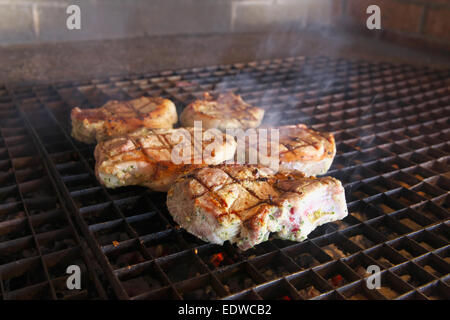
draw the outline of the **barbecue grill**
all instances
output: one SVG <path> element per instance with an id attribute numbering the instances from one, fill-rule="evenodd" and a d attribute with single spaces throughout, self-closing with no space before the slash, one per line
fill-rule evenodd
<path id="1" fill-rule="evenodd" d="M 0 286 L 2 299 L 32 298 L 63 299 L 240 299 L 431 299 L 450 297 L 450 71 L 388 63 L 304 56 L 290 58 L 134 75 L 109 77 L 31 86 L 9 86 L 0 88 L 0 200 Z M 179 112 L 191 101 L 207 91 L 220 92 L 232 90 L 249 103 L 265 108 L 264 125 L 306 124 L 314 129 L 334 132 L 337 145 L 337 155 L 328 174 L 341 180 L 345 188 L 349 214 L 345 219 L 318 227 L 304 242 L 299 243 L 272 238 L 248 251 L 241 251 L 228 243 L 222 246 L 205 243 L 180 228 L 172 219 L 165 205 L 166 195 L 138 187 L 107 189 L 99 184 L 94 175 L 93 147 L 71 139 L 70 110 L 76 106 L 86 108 L 97 107 L 112 99 L 129 99 L 144 95 L 165 97 L 174 101 Z M 72 264 L 83 266 L 83 290 L 67 290 L 65 267 Z M 366 267 L 377 264 L 381 269 L 381 290 L 368 290 Z"/>

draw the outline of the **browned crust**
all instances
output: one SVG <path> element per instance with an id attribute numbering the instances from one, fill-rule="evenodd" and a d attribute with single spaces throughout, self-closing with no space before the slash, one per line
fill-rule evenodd
<path id="1" fill-rule="evenodd" d="M 212 120 L 236 120 L 240 123 L 242 128 L 254 127 L 260 124 L 261 121 L 264 114 L 264 109 L 250 105 L 244 101 L 240 95 L 237 95 L 232 92 L 222 93 L 217 95 L 213 95 L 207 92 L 203 93 L 203 99 L 198 99 L 190 103 L 183 111 L 180 117 L 183 120 L 186 114 L 194 114 L 194 121 L 197 117 L 201 120 L 211 119 Z M 220 113 L 220 118 L 203 111 L 205 104 L 207 104 L 209 111 L 216 111 Z"/>
<path id="2" fill-rule="evenodd" d="M 134 100 L 124 101 L 111 100 L 101 107 L 93 109 L 81 109 L 77 107 L 71 110 L 71 117 L 72 121 L 86 123 L 86 125 L 101 122 L 103 123 L 103 129 L 106 137 L 114 137 L 120 134 L 133 131 L 141 127 L 154 128 L 172 128 L 174 123 L 178 121 L 174 104 L 170 100 L 159 97 L 142 97 Z"/>
<path id="3" fill-rule="evenodd" d="M 303 161 L 319 161 L 326 158 L 333 158 L 336 152 L 335 141 L 333 134 L 326 132 L 320 132 L 313 130 L 302 124 L 280 127 L 280 145 L 287 149 L 283 151 L 280 151 L 279 156 L 280 162 Z M 323 148 L 323 152 L 319 152 Z"/>
<path id="4" fill-rule="evenodd" d="M 118 157 L 122 154 L 128 153 L 131 151 L 137 151 L 137 154 L 133 154 L 128 160 L 141 161 L 154 164 L 156 169 L 151 177 L 148 178 L 151 180 L 158 180 L 164 176 L 181 174 L 190 166 L 183 164 L 174 164 L 170 159 L 166 160 L 156 159 L 150 156 L 145 150 L 146 150 L 139 140 L 127 134 L 124 138 L 128 141 L 131 141 L 134 146 L 133 150 L 124 151 L 121 153 L 115 154 L 114 157 Z M 95 149 L 94 155 L 96 160 L 96 172 L 97 178 L 99 178 L 98 171 L 99 166 L 105 161 L 109 159 L 108 154 L 110 150 L 105 147 L 105 143 L 100 142 Z M 148 129 L 151 134 L 157 137 L 162 146 L 161 148 L 152 147 L 151 150 L 168 150 L 170 153 L 174 146 L 170 144 L 165 137 L 154 130 Z M 192 168 L 200 167 L 203 165 L 192 165 Z M 190 162 L 194 162 L 192 158 Z M 191 140 L 193 145 L 195 143 Z"/>
<path id="5" fill-rule="evenodd" d="M 102 182 L 100 178 L 100 168 L 102 168 L 102 173 L 108 173 L 108 168 L 113 168 L 113 165 L 109 166 L 107 165 L 103 166 L 105 161 L 121 161 L 144 162 L 152 165 L 153 170 L 151 175 L 146 175 L 139 184 L 147 186 L 151 186 L 164 179 L 173 181 L 180 175 L 190 169 L 205 167 L 211 159 L 201 158 L 201 163 L 196 163 L 195 152 L 196 145 L 201 146 L 196 153 L 204 156 L 204 150 L 208 147 L 208 143 L 214 143 L 214 140 L 203 133 L 206 131 L 202 131 L 201 139 L 203 139 L 203 143 L 199 142 L 194 132 L 195 128 L 165 129 L 156 129 L 142 128 L 137 131 L 126 135 L 122 137 L 100 142 L 96 146 L 94 154 L 96 160 L 95 171 L 98 180 Z M 172 151 L 178 142 L 170 141 L 169 136 L 176 130 L 190 139 L 191 147 L 190 162 L 177 164 L 172 161 L 171 155 Z M 141 138 L 147 138 L 151 136 L 156 137 L 159 143 L 158 145 L 145 146 L 142 142 Z M 225 145 L 227 142 L 226 137 L 223 137 Z M 225 136 L 221 132 L 220 135 Z M 229 159 L 222 159 L 224 161 Z M 150 188 L 155 189 L 155 187 Z"/>
<path id="6" fill-rule="evenodd" d="M 295 171 L 284 171 L 273 174 L 262 174 L 259 167 L 248 165 L 218 165 L 207 167 L 211 168 L 215 168 L 224 172 L 231 178 L 231 182 L 220 185 L 219 190 L 217 186 L 211 187 L 202 182 L 198 175 L 203 168 L 198 168 L 190 170 L 178 179 L 177 183 L 187 180 L 193 179 L 200 183 L 206 191 L 200 194 L 192 195 L 193 199 L 200 198 L 206 194 L 210 195 L 211 199 L 221 211 L 217 218 L 220 220 L 226 220 L 230 215 L 234 215 L 243 221 L 247 228 L 253 230 L 257 230 L 264 221 L 266 215 L 270 213 L 271 205 L 276 204 L 276 199 L 269 196 L 264 198 L 257 195 L 244 184 L 244 182 L 260 182 L 269 184 L 278 194 L 283 194 L 287 192 L 295 193 L 301 196 L 308 193 L 313 190 L 319 185 L 336 183 L 336 179 L 329 177 L 318 178 L 310 177 L 306 177 L 301 172 Z M 239 184 L 245 190 L 254 197 L 258 199 L 257 203 L 239 211 L 230 211 L 226 206 L 226 200 L 222 198 L 218 191 L 227 186 L 235 183 Z M 242 212 L 247 212 L 252 211 L 251 215 L 242 216 Z"/>
<path id="7" fill-rule="evenodd" d="M 112 100 L 107 102 L 106 104 L 99 108 L 89 109 L 81 109 L 77 107 L 72 109 L 71 116 L 80 121 L 87 119 L 91 121 L 107 121 L 111 120 L 118 121 L 128 121 L 131 119 L 143 122 L 149 117 L 154 118 L 160 117 L 166 110 L 165 104 L 172 101 L 159 97 L 141 97 L 141 98 L 125 101 Z M 156 105 L 156 108 L 148 111 L 142 111 L 152 104 Z M 145 101 L 144 105 L 138 105 L 137 102 Z"/>

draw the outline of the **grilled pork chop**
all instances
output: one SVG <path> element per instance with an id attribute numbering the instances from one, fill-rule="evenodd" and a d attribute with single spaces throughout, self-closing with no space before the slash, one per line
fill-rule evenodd
<path id="1" fill-rule="evenodd" d="M 209 164 L 218 164 L 233 157 L 236 150 L 236 143 L 233 138 L 225 135 L 217 129 L 205 131 L 192 128 L 164 129 L 154 129 L 143 128 L 121 137 L 99 142 L 95 149 L 96 165 L 95 169 L 98 180 L 107 187 L 112 188 L 130 185 L 142 185 L 157 191 L 167 191 L 176 178 L 190 167 L 200 167 Z"/>
<path id="2" fill-rule="evenodd" d="M 202 125 L 204 129 L 213 128 L 218 128 L 224 131 L 226 128 L 255 128 L 259 126 L 264 116 L 264 109 L 252 106 L 243 101 L 241 97 L 230 92 L 223 94 L 219 94 L 216 98 L 208 93 L 204 93 L 204 98 L 196 100 L 188 105 L 180 115 L 181 124 L 186 127 L 190 127 L 194 126 L 194 121 L 202 121 Z"/>
<path id="3" fill-rule="evenodd" d="M 266 128 L 257 128 L 255 138 L 246 140 L 246 158 L 247 164 L 251 158 L 250 153 L 254 151 L 257 156 L 258 164 L 271 167 L 274 170 L 273 164 L 277 162 L 279 170 L 297 170 L 302 172 L 307 176 L 313 176 L 325 174 L 330 167 L 336 153 L 336 149 L 334 137 L 332 134 L 325 132 L 318 132 L 308 128 L 302 124 L 297 125 L 283 126 L 274 129 L 278 131 L 278 148 L 275 149 L 275 154 L 272 154 L 273 149 L 269 143 L 275 141 L 271 131 L 272 129 L 267 129 L 267 139 L 268 143 L 262 145 L 259 141 L 263 138 L 258 134 Z M 238 143 L 238 149 L 242 145 Z"/>
<path id="4" fill-rule="evenodd" d="M 115 137 L 118 137 L 142 127 L 153 128 L 171 128 L 178 120 L 176 108 L 172 101 L 159 97 L 142 97 L 128 101 L 110 101 L 101 107 L 94 109 L 81 109 L 77 107 L 71 110 L 72 130 L 72 136 L 79 141 L 87 143 L 93 143 Z"/>
<path id="5" fill-rule="evenodd" d="M 193 169 L 180 177 L 170 189 L 168 193 L 167 206 L 174 220 L 189 232 L 208 242 L 220 244 L 227 240 L 246 250 L 268 239 L 270 233 L 274 232 L 279 238 L 302 242 L 311 231 L 322 224 L 344 218 L 347 214 L 344 189 L 339 181 L 331 177 L 315 178 L 307 178 L 302 173 L 294 171 L 285 171 L 274 174 L 269 168 L 241 165 L 221 165 Z"/>

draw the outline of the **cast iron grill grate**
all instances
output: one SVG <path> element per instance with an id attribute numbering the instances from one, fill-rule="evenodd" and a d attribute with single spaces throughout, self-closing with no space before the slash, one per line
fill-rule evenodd
<path id="1" fill-rule="evenodd" d="M 8 93 L 3 89 L 2 102 L 4 116 L 16 129 L 3 128 L 2 161 L 4 168 L 10 164 L 7 158 L 32 149 L 17 147 L 25 128 L 19 121 L 23 117 L 42 151 L 49 168 L 82 232 L 106 274 L 117 297 L 121 299 L 365 299 L 430 299 L 450 297 L 449 223 L 450 157 L 450 70 L 435 70 L 402 65 L 317 57 L 297 57 L 288 59 L 215 66 L 122 77 L 113 77 L 28 87 L 10 88 L 14 102 L 8 101 Z M 345 186 L 349 215 L 346 219 L 319 227 L 302 244 L 272 238 L 245 253 L 228 244 L 222 247 L 205 243 L 190 235 L 174 223 L 165 206 L 165 194 L 150 192 L 143 188 L 131 187 L 108 190 L 95 181 L 93 147 L 77 142 L 70 137 L 70 110 L 74 107 L 98 107 L 110 99 L 126 99 L 147 95 L 168 97 L 176 103 L 178 111 L 205 91 L 228 91 L 240 93 L 245 100 L 266 109 L 265 124 L 282 125 L 304 123 L 315 129 L 331 131 L 335 134 L 338 152 L 329 174 L 341 180 Z M 370 291 L 365 284 L 367 266 L 375 264 L 381 267 L 382 289 Z M 18 184 L 6 171 L 3 180 Z M 10 134 L 16 138 L 3 147 Z M 40 208 L 45 198 L 38 197 Z M 13 187 L 4 192 L 15 193 Z M 24 144 L 32 144 L 25 138 Z"/>
<path id="2" fill-rule="evenodd" d="M 60 300 L 83 299 L 107 299 L 107 294 L 96 273 L 99 267 L 92 262 L 92 254 L 79 237 L 66 208 L 55 190 L 56 185 L 48 171 L 46 164 L 33 140 L 33 136 L 28 129 L 11 96 L 5 88 L 0 88 L 0 291 L 0 299 L 56 299 Z M 69 265 L 77 265 L 81 272 L 81 290 L 70 290 L 66 285 L 69 275 L 66 271 Z"/>

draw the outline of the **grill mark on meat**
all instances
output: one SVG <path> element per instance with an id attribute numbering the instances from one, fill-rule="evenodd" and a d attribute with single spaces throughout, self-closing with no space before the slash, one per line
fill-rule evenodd
<path id="1" fill-rule="evenodd" d="M 193 200 L 202 196 L 208 193 L 215 198 L 216 201 L 221 204 L 221 211 L 225 211 L 217 217 L 222 217 L 232 213 L 240 217 L 242 212 L 250 210 L 260 205 L 265 204 L 273 205 L 273 200 L 271 196 L 267 199 L 262 199 L 254 192 L 250 189 L 246 188 L 241 182 L 265 182 L 270 184 L 269 178 L 264 177 L 241 179 L 237 179 L 224 169 L 222 165 L 216 165 L 214 166 L 209 166 L 213 168 L 218 167 L 234 182 L 222 184 L 220 190 L 230 185 L 237 184 L 258 200 L 257 203 L 244 209 L 239 211 L 227 212 L 225 210 L 227 206 L 225 200 L 216 192 L 206 186 L 197 176 L 197 172 L 186 175 L 184 178 L 187 179 L 191 178 L 195 180 L 207 190 L 203 193 L 199 195 L 193 196 Z M 286 191 L 278 188 L 274 185 L 271 186 L 281 193 Z"/>
<path id="2" fill-rule="evenodd" d="M 152 104 L 152 101 L 151 100 L 149 101 L 145 104 L 139 108 L 138 113 L 143 116 L 149 113 L 150 112 L 144 113 L 142 113 L 141 110 L 146 108 L 148 106 Z"/>
<path id="3" fill-rule="evenodd" d="M 222 164 L 207 167 L 214 170 L 205 169 L 195 170 L 181 177 L 184 184 L 176 186 L 174 190 L 187 187 L 194 192 L 199 187 L 189 183 L 197 180 L 207 191 L 197 196 L 206 197 L 207 201 L 215 201 L 218 193 L 230 204 L 224 210 L 217 205 L 214 210 L 200 203 L 194 205 L 193 209 L 205 210 L 214 216 L 210 217 L 216 219 L 219 224 L 219 229 L 215 230 L 209 235 L 207 228 L 197 215 L 192 222 L 188 219 L 184 227 L 195 235 L 203 235 L 206 231 L 209 242 L 220 243 L 226 239 L 236 243 L 245 250 L 265 240 L 263 238 L 265 232 L 280 232 L 280 237 L 292 240 L 301 241 L 316 227 L 327 221 L 323 220 L 320 222 L 303 217 L 303 213 L 308 214 L 316 214 L 306 207 L 292 208 L 298 203 L 303 203 L 303 198 L 318 188 L 326 188 L 328 194 L 337 194 L 338 198 L 330 200 L 338 205 L 337 210 L 338 216 L 334 215 L 335 208 L 331 209 L 334 204 L 324 204 L 327 213 L 330 209 L 333 213 L 326 216 L 332 221 L 343 218 L 346 214 L 346 210 L 344 210 L 345 200 L 340 182 L 333 178 L 327 177 L 317 179 L 306 177 L 302 174 L 294 171 L 287 171 L 276 173 L 268 171 L 255 172 L 251 166 L 226 166 Z M 170 212 L 180 220 L 186 215 L 183 208 L 171 199 L 177 199 L 176 194 L 169 191 L 169 198 L 168 203 Z M 209 175 L 219 178 L 214 188 L 215 192 L 203 185 L 199 179 L 209 179 Z M 305 234 L 298 234 L 297 223 L 301 225 L 302 221 L 306 223 Z M 321 207 L 320 200 L 315 201 L 315 195 L 311 199 L 313 206 Z M 244 186 L 244 180 L 250 183 L 245 185 L 262 196 L 258 197 Z M 228 198 L 227 191 L 238 192 Z M 295 221 L 291 219 L 294 214 L 301 220 Z M 263 183 L 257 185 L 252 183 L 262 179 Z M 334 185 L 340 189 L 327 189 Z M 237 185 L 233 188 L 228 188 L 227 185 Z M 282 189 L 279 183 L 285 183 Z M 254 195 L 255 199 L 250 199 L 250 195 Z M 233 234 L 228 234 L 228 230 L 232 230 Z M 269 185 L 271 190 L 267 193 Z M 235 230 L 235 225 L 240 230 Z M 184 222 L 180 222 L 182 227 Z"/>
<path id="4" fill-rule="evenodd" d="M 140 109 L 143 109 L 148 106 L 152 104 L 153 101 L 149 98 L 150 100 L 145 104 L 139 107 L 139 109 L 134 106 L 130 101 L 115 101 L 117 100 L 110 101 L 111 105 L 107 107 L 103 107 L 102 111 L 95 112 L 95 120 L 112 121 L 111 117 L 114 117 L 115 112 L 109 110 L 114 108 L 118 105 L 122 104 L 128 109 L 121 112 L 122 113 L 127 113 L 131 111 L 133 112 L 133 116 L 141 120 L 145 119 L 146 112 L 145 114 L 140 111 Z M 102 109 L 100 108 L 89 108 L 85 109 L 81 110 L 87 112 L 92 112 L 96 109 Z M 123 116 L 116 119 L 118 121 L 125 121 L 126 118 L 133 118 L 131 117 L 123 117 Z"/>
<path id="5" fill-rule="evenodd" d="M 283 151 L 279 153 L 282 154 L 283 154 L 290 151 L 294 153 L 295 155 L 295 150 L 307 146 L 311 146 L 317 149 L 317 143 L 316 141 L 312 142 L 305 141 L 305 140 L 298 137 L 288 136 L 287 139 L 291 141 L 301 142 L 303 143 L 295 146 L 295 147 L 290 144 L 279 143 L 288 149 L 288 151 Z M 318 135 L 313 132 L 309 131 L 310 134 L 315 137 L 319 136 L 322 137 L 321 135 Z"/>
<path id="6" fill-rule="evenodd" d="M 249 138 L 245 140 L 245 144 L 246 150 L 256 150 L 258 156 L 263 158 L 258 160 L 264 162 L 267 157 L 277 161 L 281 166 L 285 166 L 285 169 L 295 169 L 301 171 L 306 170 L 305 173 L 309 176 L 313 176 L 325 173 L 331 163 L 335 153 L 335 144 L 332 134 L 325 132 L 318 132 L 308 128 L 302 124 L 297 125 L 279 127 L 279 136 L 278 143 L 279 147 L 277 151 L 279 159 L 275 159 L 272 153 L 272 139 L 270 131 L 268 137 L 270 143 L 262 145 L 260 141 L 261 137 L 257 138 L 256 142 L 251 142 Z M 255 129 L 258 131 L 263 129 Z M 313 166 L 317 163 L 317 167 Z"/>
<path id="7" fill-rule="evenodd" d="M 332 135 L 325 132 L 320 132 L 312 130 L 302 125 L 298 125 L 300 126 L 286 129 L 294 131 L 292 133 L 288 132 L 284 134 L 282 132 L 280 135 L 280 146 L 286 147 L 287 151 L 285 150 L 279 151 L 280 163 L 283 162 L 284 156 L 288 153 L 292 153 L 295 157 L 299 157 L 303 159 L 309 155 L 299 155 L 295 152 L 298 150 L 307 147 L 312 147 L 317 150 L 320 150 L 321 141 L 325 140 L 327 143 L 331 144 L 331 150 L 329 144 L 324 144 L 324 151 L 320 158 L 324 159 L 322 158 L 332 155 L 334 146 L 333 139 Z M 298 130 L 300 131 L 304 130 L 310 136 L 302 137 L 298 136 Z"/>
<path id="8" fill-rule="evenodd" d="M 173 149 L 172 144 L 177 141 L 170 141 L 170 134 L 178 129 L 170 129 L 170 130 L 146 128 L 114 139 L 109 142 L 100 142 L 97 146 L 95 154 L 96 162 L 96 174 L 103 184 L 114 187 L 121 185 L 142 185 L 159 190 L 164 191 L 171 185 L 178 176 L 186 172 L 188 168 L 192 169 L 204 167 L 205 163 L 187 165 L 182 163 L 178 164 L 173 163 L 170 154 Z M 231 151 L 225 151 L 216 157 L 210 159 L 216 164 L 229 159 L 237 146 L 230 141 L 230 143 L 221 145 L 221 148 L 231 147 Z M 117 180 L 112 181 L 108 177 L 103 181 L 100 177 L 101 174 L 112 174 Z M 224 200 L 217 195 L 214 198 L 218 206 L 224 207 Z M 198 181 L 206 190 L 213 191 Z M 127 161 L 126 168 L 119 166 Z M 190 136 L 183 131 L 184 138 Z M 129 172 L 127 168 L 132 168 L 134 172 Z M 138 166 L 133 168 L 134 163 L 138 163 Z M 193 143 L 191 139 L 190 143 L 191 149 Z M 121 172 L 129 173 L 124 175 Z M 203 138 L 204 132 L 201 132 Z"/>
<path id="9" fill-rule="evenodd" d="M 249 108 L 254 107 L 240 99 L 240 95 L 234 96 L 230 93 L 224 94 L 219 94 L 214 96 L 209 93 L 202 100 L 206 102 L 211 102 L 217 99 L 213 106 L 214 109 L 219 110 L 218 105 L 223 104 L 229 107 L 229 109 L 221 110 L 224 114 L 228 116 L 231 114 L 233 118 L 242 124 L 244 120 L 250 120 L 257 121 L 258 119 L 250 112 Z M 247 115 L 242 118 L 239 117 L 237 118 L 234 117 L 234 112 L 245 112 Z M 199 111 L 203 114 L 208 115 L 208 113 L 203 111 Z"/>
<path id="10" fill-rule="evenodd" d="M 190 134 L 192 143 L 191 144 L 196 151 L 202 156 L 203 156 L 203 149 L 202 150 L 198 150 L 198 148 L 196 148 L 196 145 L 198 145 L 198 141 L 197 144 L 195 138 L 194 134 L 194 130 L 187 130 L 189 133 Z M 200 143 L 200 146 L 203 148 L 203 143 Z M 202 142 L 203 140 L 203 133 L 202 135 Z M 195 155 L 191 155 L 194 157 L 195 157 Z"/>
<path id="11" fill-rule="evenodd" d="M 262 200 L 264 199 L 262 199 L 256 195 L 253 191 L 247 188 L 237 179 L 231 175 L 228 171 L 223 169 L 222 171 L 226 173 L 233 181 L 239 185 L 244 189 L 250 194 L 259 200 L 263 201 Z M 255 180 L 250 180 L 253 181 Z"/>
<path id="12" fill-rule="evenodd" d="M 252 105 L 244 101 L 240 95 L 237 95 L 230 91 L 225 93 L 214 93 L 204 92 L 203 97 L 199 97 L 195 100 L 190 102 L 180 115 L 180 121 L 185 126 L 193 126 L 194 120 L 202 120 L 205 128 L 217 128 L 224 131 L 228 128 L 255 128 L 259 126 L 264 115 L 265 110 L 261 108 Z"/>
<path id="13" fill-rule="evenodd" d="M 92 143 L 122 136 L 141 127 L 152 128 L 172 128 L 178 117 L 176 113 L 175 105 L 169 99 L 146 97 L 142 97 L 127 101 L 110 100 L 102 106 L 98 108 L 86 109 L 75 108 L 71 110 L 72 131 L 72 135 L 77 140 L 88 143 Z"/>
<path id="14" fill-rule="evenodd" d="M 155 162 L 155 160 L 149 157 L 144 151 L 145 150 L 141 143 L 137 141 L 133 138 L 128 135 L 126 135 L 126 138 L 131 141 L 134 146 L 136 151 L 138 151 L 143 155 L 141 156 L 145 157 L 148 162 Z"/>
<path id="15" fill-rule="evenodd" d="M 281 192 L 288 192 L 295 193 L 301 196 L 302 194 L 303 196 L 303 192 L 301 192 L 294 190 L 289 190 L 291 189 L 285 190 L 280 188 L 275 184 L 272 186 Z M 314 181 L 312 181 L 307 183 L 301 186 L 303 187 L 304 188 L 305 188 L 314 183 L 317 183 Z M 275 182 L 278 183 L 279 183 L 279 181 Z M 314 177 L 309 177 L 312 178 Z M 326 178 L 325 176 L 324 178 Z"/>
<path id="16" fill-rule="evenodd" d="M 225 200 L 216 192 L 210 188 L 205 185 L 197 176 L 197 172 L 189 174 L 184 176 L 185 180 L 190 178 L 195 180 L 207 190 L 203 193 L 192 197 L 194 200 L 201 197 L 208 193 L 221 205 L 221 211 L 226 211 L 222 213 L 217 217 L 222 217 L 226 215 L 231 213 L 235 214 L 240 217 L 242 212 L 249 210 L 264 203 L 269 204 L 273 204 L 272 199 L 262 199 L 256 195 L 253 191 L 245 187 L 241 182 L 268 182 L 268 178 L 262 177 L 254 179 L 249 178 L 245 179 L 235 179 L 230 173 L 226 171 L 221 168 L 223 172 L 227 174 L 227 176 L 234 182 L 222 184 L 220 189 L 230 185 L 237 184 L 258 200 L 259 202 L 251 206 L 240 211 L 226 212 L 227 205 Z M 215 165 L 209 167 L 219 167 L 223 165 Z"/>
<path id="17" fill-rule="evenodd" d="M 161 166 L 159 163 L 150 157 L 149 157 L 145 151 L 145 149 L 141 143 L 128 135 L 126 135 L 127 139 L 128 139 L 132 142 L 135 147 L 135 150 L 139 151 L 142 155 L 147 161 L 147 162 L 156 164 L 154 172 L 151 178 L 154 179 L 158 176 Z M 167 149 L 171 150 L 161 141 L 160 141 L 163 145 L 163 149 Z M 159 135 L 152 130 L 150 129 L 151 132 L 155 135 L 156 135 L 159 140 Z"/>
<path id="18" fill-rule="evenodd" d="M 241 113 L 239 112 L 244 112 L 248 115 L 241 117 L 243 118 L 237 118 L 237 119 L 242 125 L 244 120 L 253 120 L 253 121 L 257 120 L 250 111 L 249 108 L 235 104 L 230 106 L 231 109 L 230 112 L 232 115 L 232 112 L 236 112 Z M 233 102 L 235 102 L 234 100 Z"/>
<path id="19" fill-rule="evenodd" d="M 173 146 L 169 141 L 168 139 L 167 141 L 166 135 L 162 134 L 160 135 L 155 132 L 152 133 L 155 133 L 161 143 L 165 146 L 167 146 L 167 150 L 168 148 L 170 152 L 171 150 L 172 152 Z"/>
<path id="20" fill-rule="evenodd" d="M 293 148 L 292 145 L 280 143 L 280 145 L 284 146 L 288 151 L 283 151 L 279 153 L 280 155 L 284 154 L 288 152 L 290 152 L 295 156 L 296 156 L 295 149 L 297 148 Z M 280 161 L 281 163 L 281 160 Z"/>
<path id="21" fill-rule="evenodd" d="M 251 206 L 240 211 L 232 212 L 240 216 L 241 211 L 246 211 L 251 209 L 262 204 L 266 204 L 275 205 L 272 198 L 269 194 L 268 199 L 262 199 L 250 189 L 246 188 L 241 182 L 266 182 L 274 189 L 279 193 L 291 192 L 301 196 L 303 195 L 303 192 L 295 190 L 285 189 L 280 188 L 277 184 L 281 181 L 290 180 L 295 180 L 295 178 L 291 176 L 283 176 L 283 179 L 272 179 L 265 177 L 241 179 L 237 179 L 230 174 L 223 165 L 208 166 L 214 168 L 216 167 L 221 169 L 234 182 L 222 184 L 220 189 L 222 189 L 229 185 L 236 184 L 240 186 L 250 194 L 260 201 L 258 203 Z M 226 202 L 216 192 L 209 188 L 200 181 L 196 175 L 198 173 L 196 172 L 184 176 L 185 179 L 193 178 L 207 190 L 200 195 L 193 196 L 194 199 L 203 196 L 209 192 L 215 197 L 220 198 L 220 202 Z M 302 188 L 306 188 L 311 185 L 318 182 L 313 176 L 308 179 L 313 179 L 313 181 L 310 181 L 302 185 Z M 328 177 L 323 177 L 322 181 L 326 183 Z M 224 213 L 219 216 L 228 214 L 229 213 Z"/>
<path id="22" fill-rule="evenodd" d="M 219 218 L 227 215 L 231 213 L 237 215 L 241 220 L 242 218 L 242 212 L 251 210 L 255 208 L 264 204 L 271 204 L 267 201 L 263 200 L 253 205 L 246 208 L 246 209 L 239 211 L 227 212 L 223 213 L 218 216 Z M 252 218 L 252 216 L 251 216 L 247 218 L 249 219 L 243 220 L 244 221 L 248 220 Z"/>
<path id="23" fill-rule="evenodd" d="M 164 135 L 161 135 L 155 132 L 154 130 L 150 129 L 150 130 L 157 138 L 163 146 L 171 152 L 173 148 L 173 147 L 169 142 Z"/>
<path id="24" fill-rule="evenodd" d="M 134 112 L 135 115 L 137 119 L 143 120 L 144 118 L 144 116 L 140 111 L 127 101 L 125 101 L 125 105 Z M 146 106 L 150 104 L 150 102 L 149 102 L 143 106 Z"/>
<path id="25" fill-rule="evenodd" d="M 173 148 L 173 146 L 166 137 L 165 135 L 161 135 L 162 139 L 163 139 L 165 144 L 167 145 L 170 150 L 170 152 Z M 158 133 L 157 136 L 159 137 Z"/>
<path id="26" fill-rule="evenodd" d="M 218 98 L 218 103 L 222 102 L 226 104 L 226 99 L 228 98 L 232 99 L 230 107 L 231 111 L 242 112 L 244 112 L 243 111 L 247 113 L 247 117 L 240 118 L 236 119 L 242 124 L 243 124 L 242 120 L 257 120 L 257 119 L 250 111 L 248 107 L 252 107 L 252 106 L 242 101 L 243 100 L 239 101 L 240 99 L 240 95 L 234 96 L 228 95 L 224 95 L 220 96 L 220 94 Z"/>
<path id="27" fill-rule="evenodd" d="M 207 190 L 207 191 L 200 195 L 192 197 L 194 198 L 192 199 L 196 199 L 208 193 L 214 197 L 217 203 L 219 203 L 221 207 L 222 211 L 225 211 L 226 205 L 226 203 L 224 199 L 213 190 L 206 185 L 195 175 L 191 175 L 190 177 L 195 180 Z M 220 215 L 221 217 L 224 213 Z"/>

